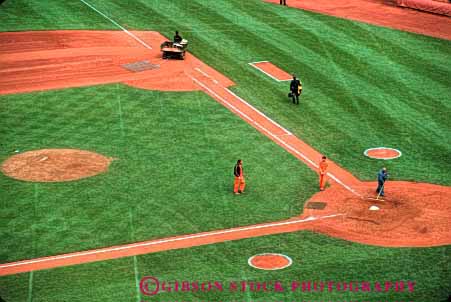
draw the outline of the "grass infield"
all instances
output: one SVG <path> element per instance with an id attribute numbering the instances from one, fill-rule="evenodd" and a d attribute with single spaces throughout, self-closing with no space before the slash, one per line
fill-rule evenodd
<path id="1" fill-rule="evenodd" d="M 0 253 L 2 262 L 49 255 L 183 234 L 187 234 L 289 218 L 300 213 L 304 202 L 312 195 L 316 188 L 316 175 L 303 164 L 203 93 L 167 93 L 139 90 L 118 84 L 85 88 L 6 96 L 1 98 L 3 129 L 3 150 L 11 150 L 0 154 L 1 159 L 11 156 L 14 149 L 25 151 L 46 148 L 74 148 L 95 151 L 115 158 L 107 173 L 80 181 L 61 183 L 30 183 L 13 180 L 1 174 L 2 214 L 5 222 L 1 226 L 3 247 Z M 243 159 L 248 184 L 247 195 L 233 196 L 233 167 L 239 157 Z"/>

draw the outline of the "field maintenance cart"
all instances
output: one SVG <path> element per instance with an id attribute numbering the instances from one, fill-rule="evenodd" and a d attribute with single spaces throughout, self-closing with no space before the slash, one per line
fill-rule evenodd
<path id="1" fill-rule="evenodd" d="M 184 59 L 186 50 L 188 46 L 188 42 L 185 38 L 179 43 L 177 43 L 170 41 L 163 42 L 160 47 L 162 54 L 163 59 L 179 59 L 183 60 Z"/>

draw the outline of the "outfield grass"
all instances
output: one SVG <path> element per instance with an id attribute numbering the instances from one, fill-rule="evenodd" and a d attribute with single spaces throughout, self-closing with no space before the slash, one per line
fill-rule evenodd
<path id="1" fill-rule="evenodd" d="M 423 249 L 410 248 L 396 249 L 373 247 L 348 242 L 308 232 L 298 232 L 250 239 L 158 253 L 95 263 L 35 272 L 5 277 L 0 279 L 0 286 L 3 290 L 2 297 L 7 301 L 27 301 L 31 288 L 32 302 L 55 301 L 233 301 L 327 301 L 397 301 L 434 302 L 445 301 L 451 289 L 449 282 L 451 273 L 448 267 L 450 259 L 448 248 L 442 247 Z M 230 292 L 227 287 L 223 292 L 198 293 L 174 292 L 160 294 L 151 298 L 138 294 L 135 282 L 145 276 L 154 276 L 163 281 L 219 281 L 226 285 L 232 281 L 280 281 L 284 286 L 285 292 L 252 293 L 248 291 L 244 292 Z M 288 288 L 292 281 L 310 281 L 360 282 L 411 281 L 416 282 L 415 289 L 412 293 L 343 292 L 304 293 L 300 291 L 292 292 Z M 261 271 L 248 266 L 247 261 L 250 256 L 264 252 L 277 252 L 286 254 L 293 259 L 293 265 L 281 271 Z"/>
<path id="2" fill-rule="evenodd" d="M 451 130 L 449 119 L 451 112 L 450 52 L 451 42 L 434 38 L 379 27 L 270 4 L 257 0 L 244 2 L 239 0 L 221 1 L 193 0 L 167 1 L 136 1 L 132 3 L 116 0 L 105 1 L 91 0 L 92 4 L 129 29 L 156 30 L 170 37 L 176 28 L 191 41 L 190 46 L 192 52 L 237 82 L 235 91 L 310 144 L 363 179 L 372 180 L 379 167 L 386 164 L 392 171 L 392 179 L 411 180 L 451 185 L 449 174 L 451 144 Z M 94 11 L 76 1 L 68 4 L 52 0 L 48 1 L 9 1 L 2 5 L 0 30 L 61 29 L 117 29 Z M 301 108 L 291 107 L 286 97 L 288 84 L 276 82 L 250 67 L 247 62 L 269 60 L 289 72 L 296 72 L 305 84 Z M 380 146 L 394 147 L 401 150 L 405 156 L 395 161 L 389 162 L 366 159 L 361 155 L 365 149 Z M 26 17 L 26 22 L 17 21 Z"/>
<path id="3" fill-rule="evenodd" d="M 316 176 L 301 163 L 203 93 L 169 93 L 146 91 L 119 85 L 98 86 L 0 97 L 0 162 L 18 150 L 24 151 L 43 148 L 77 148 L 91 150 L 116 158 L 108 173 L 76 182 L 51 184 L 19 182 L 0 175 L 0 236 L 2 243 L 0 262 L 4 262 L 71 251 L 286 218 L 299 213 L 303 203 L 316 189 Z M 260 1 L 218 0 L 137 1 L 109 0 L 90 0 L 92 4 L 129 29 L 160 31 L 170 37 L 177 28 L 190 42 L 191 51 L 202 60 L 225 74 L 238 84 L 232 89 L 279 123 L 362 179 L 372 180 L 382 164 L 389 167 L 393 179 L 412 180 L 450 185 L 451 114 L 450 51 L 451 42 L 264 3 Z M 150 273 L 164 279 L 325 280 L 416 280 L 420 289 L 411 296 L 309 296 L 305 298 L 404 299 L 432 302 L 443 300 L 450 291 L 450 248 L 390 249 L 360 245 L 305 232 L 231 242 L 137 257 L 138 278 Z M 0 278 L 0 295 L 8 301 L 136 301 L 134 257 L 117 260 Z M 0 31 L 71 29 L 116 29 L 113 25 L 78 1 L 8 0 L 0 6 Z M 266 59 L 289 72 L 300 74 L 305 87 L 300 107 L 292 106 L 286 97 L 288 83 L 277 83 L 246 63 Z M 246 266 L 249 255 L 266 251 L 285 252 L 296 261 L 291 268 L 278 272 L 260 272 Z M 232 167 L 238 157 L 243 158 L 248 177 L 249 195 L 236 197 L 231 195 Z M 388 162 L 367 159 L 362 156 L 364 149 L 381 145 L 401 149 L 404 157 Z M 303 298 L 287 294 L 283 296 L 191 296 L 167 295 L 165 299 L 295 299 Z"/>

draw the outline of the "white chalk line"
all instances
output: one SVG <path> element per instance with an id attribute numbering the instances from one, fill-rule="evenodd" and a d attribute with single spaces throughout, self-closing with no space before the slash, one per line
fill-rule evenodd
<path id="1" fill-rule="evenodd" d="M 261 125 L 246 114 L 237 108 L 225 99 L 206 86 L 206 85 L 195 78 L 190 76 L 197 84 L 206 90 L 211 94 L 219 99 L 232 109 L 240 114 L 257 126 L 262 130 L 272 137 L 278 142 L 283 145 L 288 149 L 299 156 L 318 170 L 319 166 L 305 155 L 281 139 L 276 135 Z M 334 175 L 329 172 L 326 174 L 336 182 L 352 193 L 362 198 L 362 195 L 353 189 L 349 186 L 345 184 Z M 227 92 L 236 97 L 241 101 L 245 103 L 250 107 L 258 112 L 258 111 L 258 110 L 238 96 L 231 91 L 227 88 L 223 87 Z M 291 134 L 290 132 L 275 122 L 272 122 L 287 133 Z M 264 113 L 259 112 L 262 115 L 271 120 L 263 114 Z"/>
<path id="2" fill-rule="evenodd" d="M 118 23 L 103 13 L 90 4 L 84 0 L 79 0 L 89 7 L 101 15 L 115 25 L 125 32 L 127 34 L 144 46 L 149 49 L 152 49 L 152 47 L 143 41 L 135 35 L 122 26 Z"/>
<path id="3" fill-rule="evenodd" d="M 255 64 L 262 63 L 266 63 L 270 62 L 265 60 L 263 61 L 258 61 L 247 63 L 250 64 Z"/>
<path id="4" fill-rule="evenodd" d="M 247 63 L 258 70 L 263 73 L 275 80 L 275 81 L 280 82 L 290 81 L 292 79 L 282 79 L 282 80 L 277 78 L 260 68 L 253 64 L 256 63 L 260 63 L 269 62 L 267 61 L 263 61 L 259 62 Z"/>
<path id="5" fill-rule="evenodd" d="M 63 255 L 53 256 L 35 259 L 0 265 L 0 269 L 3 269 L 11 267 L 47 262 L 58 260 L 68 259 L 76 257 L 80 257 L 126 250 L 142 247 L 187 240 L 233 233 L 259 229 L 270 228 L 279 226 L 283 226 L 330 218 L 341 216 L 345 214 L 332 214 L 323 216 L 313 217 L 312 216 L 302 219 L 293 220 L 252 226 L 235 228 L 226 230 L 215 231 L 207 233 L 189 235 L 176 238 L 171 238 L 139 243 L 116 247 L 94 250 Z"/>
<path id="6" fill-rule="evenodd" d="M 280 82 L 282 81 L 276 78 L 272 75 L 268 73 L 262 69 L 258 67 L 252 63 L 247 63 L 250 65 L 255 68 L 261 72 L 265 74 L 271 78 L 278 82 Z"/>
<path id="7" fill-rule="evenodd" d="M 219 86 L 224 89 L 229 93 L 246 105 L 251 108 L 269 121 L 274 125 L 284 131 L 286 135 L 292 135 L 292 133 L 285 129 L 280 125 L 267 116 L 259 110 L 237 95 L 229 89 L 227 87 Z M 212 79 L 215 84 L 218 84 L 218 81 L 209 76 L 206 72 L 202 71 L 200 68 L 196 67 L 195 70 L 196 70 L 207 77 Z"/>
<path id="8" fill-rule="evenodd" d="M 250 230 L 260 229 L 306 222 L 321 219 L 343 216 L 345 214 L 333 214 L 319 217 L 308 217 L 304 219 L 300 219 L 274 223 L 237 228 L 200 234 L 195 234 L 176 238 L 172 238 L 133 244 L 96 250 L 81 252 L 76 253 L 35 259 L 0 265 L 0 270 L 13 267 L 52 261 L 68 259 L 76 257 L 80 257 L 113 252 L 161 244 L 200 238 Z M 222 101 L 231 108 L 247 119 L 252 122 L 269 135 L 286 147 L 301 157 L 317 169 L 319 167 L 303 154 L 291 146 L 280 139 L 278 137 L 227 101 L 194 77 L 190 76 L 197 84 Z M 361 196 L 351 188 L 340 181 L 332 174 L 328 173 L 329 176 L 344 187 L 355 194 Z M 226 91 L 231 92 L 228 88 L 224 88 Z M 285 130 L 284 128 L 279 126 L 281 128 Z M 232 95 L 237 96 L 232 93 Z"/>
<path id="9" fill-rule="evenodd" d="M 253 120 L 253 119 L 243 112 L 241 111 L 233 105 L 231 104 L 212 90 L 209 88 L 204 84 L 195 78 L 191 76 L 189 77 L 200 86 L 209 92 L 210 94 L 219 99 L 225 103 L 231 108 L 235 111 L 239 113 L 239 114 L 247 119 L 251 122 L 255 124 L 259 124 Z"/>
<path id="10" fill-rule="evenodd" d="M 212 78 L 209 74 L 197 67 L 194 69 L 199 72 L 208 78 L 212 79 L 212 81 L 216 84 L 220 83 L 216 80 L 217 79 Z"/>
<path id="11" fill-rule="evenodd" d="M 237 95 L 232 91 L 226 87 L 220 86 L 222 88 L 246 105 L 262 116 L 274 125 L 279 128 L 286 133 L 282 135 L 291 135 L 293 134 L 287 130 L 266 115 L 262 112 Z M 216 85 L 219 82 L 210 77 L 207 73 L 196 67 L 195 69 L 207 77 L 213 79 Z M 256 123 L 255 121 L 251 119 L 252 121 Z M 190 76 L 192 79 L 194 78 Z M 281 135 L 277 135 L 280 136 L 282 136 Z"/>
<path id="12" fill-rule="evenodd" d="M 285 132 L 285 135 L 292 135 L 292 133 L 273 120 L 267 116 L 259 110 L 240 97 L 233 92 L 229 89 L 225 87 L 223 88 L 230 94 L 237 98 L 242 102 L 262 116 L 272 123 L 274 125 L 279 128 Z"/>
<path id="13" fill-rule="evenodd" d="M 275 135 L 259 123 L 240 110 L 225 99 L 209 88 L 204 84 L 195 78 L 191 76 L 190 76 L 193 81 L 206 90 L 213 96 L 217 98 L 227 105 L 230 108 L 234 111 L 238 113 L 242 116 L 249 120 L 249 122 L 250 122 L 256 125 L 256 126 L 270 135 L 276 137 Z"/>

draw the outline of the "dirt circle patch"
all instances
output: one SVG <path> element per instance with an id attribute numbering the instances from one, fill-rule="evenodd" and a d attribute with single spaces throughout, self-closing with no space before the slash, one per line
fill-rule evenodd
<path id="1" fill-rule="evenodd" d="M 376 148 L 371 148 L 364 151 L 364 155 L 370 158 L 387 160 L 392 159 L 398 158 L 402 155 L 401 151 L 398 150 L 393 148 L 382 147 L 378 147 Z"/>
<path id="2" fill-rule="evenodd" d="M 15 179 L 33 182 L 58 182 L 71 181 L 84 178 L 91 177 L 106 171 L 113 158 L 106 157 L 100 154 L 84 150 L 70 149 L 42 149 L 40 150 L 30 151 L 15 155 L 9 158 L 2 163 L 0 169 L 5 175 Z"/>
<path id="3" fill-rule="evenodd" d="M 262 254 L 258 254 L 253 256 L 248 259 L 248 264 L 253 267 L 258 269 L 267 270 L 279 270 L 288 267 L 292 264 L 292 259 L 286 255 L 274 253 L 266 253 Z"/>

